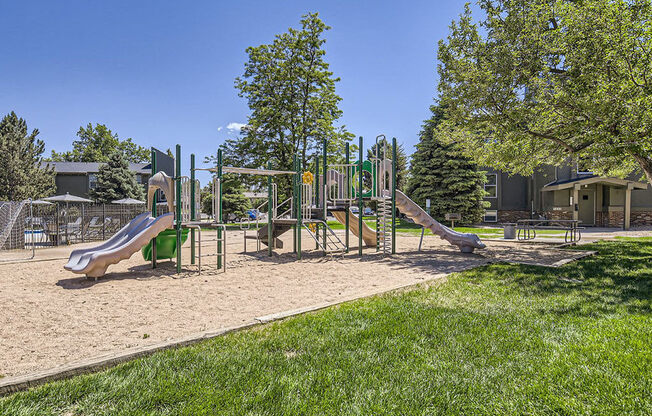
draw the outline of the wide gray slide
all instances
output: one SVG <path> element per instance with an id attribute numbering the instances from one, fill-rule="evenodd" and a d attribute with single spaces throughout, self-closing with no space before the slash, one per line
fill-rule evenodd
<path id="1" fill-rule="evenodd" d="M 425 212 L 421 207 L 400 191 L 396 189 L 396 205 L 400 211 L 413 220 L 417 224 L 429 229 L 436 235 L 454 245 L 458 246 L 463 253 L 472 253 L 475 248 L 485 248 L 485 245 L 476 234 L 468 233 L 461 233 L 453 230 L 445 226 L 438 222 Z"/>
<path id="2" fill-rule="evenodd" d="M 84 274 L 88 277 L 96 278 L 104 275 L 109 265 L 117 263 L 130 257 L 148 243 L 162 231 L 173 226 L 174 213 L 163 214 L 155 218 L 146 212 L 136 217 L 109 239 L 96 247 L 74 250 L 71 254 L 68 262 L 64 267 L 65 269 L 78 274 Z"/>

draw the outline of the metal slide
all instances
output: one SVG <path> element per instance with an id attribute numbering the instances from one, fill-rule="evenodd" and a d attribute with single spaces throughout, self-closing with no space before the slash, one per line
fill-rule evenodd
<path id="1" fill-rule="evenodd" d="M 146 212 L 136 217 L 108 240 L 95 247 L 75 250 L 71 253 L 68 263 L 63 267 L 67 270 L 90 277 L 96 278 L 104 275 L 109 265 L 117 263 L 130 257 L 148 243 L 162 231 L 173 226 L 174 213 L 163 214 L 155 218 Z"/>
<path id="2" fill-rule="evenodd" d="M 366 246 L 372 247 L 376 247 L 377 243 L 375 230 L 371 229 L 363 220 L 362 231 L 362 237 L 364 242 Z M 349 219 L 349 227 L 352 232 L 355 236 L 359 236 L 358 227 L 358 216 L 351 211 L 351 210 L 347 208 L 346 211 L 348 211 Z M 331 209 L 331 212 L 337 221 L 344 225 L 346 221 L 346 215 L 345 210 L 335 210 Z"/>
<path id="3" fill-rule="evenodd" d="M 463 253 L 472 253 L 475 248 L 484 248 L 486 247 L 476 234 L 468 233 L 463 233 L 457 232 L 439 223 L 424 211 L 421 207 L 400 191 L 396 189 L 396 205 L 399 210 L 413 220 L 417 224 L 429 229 L 435 234 L 448 241 L 450 244 L 458 246 Z"/>

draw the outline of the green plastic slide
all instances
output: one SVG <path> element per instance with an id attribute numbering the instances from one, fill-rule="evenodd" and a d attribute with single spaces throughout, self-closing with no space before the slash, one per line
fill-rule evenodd
<path id="1" fill-rule="evenodd" d="M 176 230 L 172 229 L 167 229 L 158 234 L 156 238 L 156 246 L 157 260 L 175 258 L 176 256 Z M 151 261 L 152 257 L 152 244 L 151 241 L 141 249 L 143 257 L 146 261 Z M 182 231 L 181 243 L 182 245 L 187 241 L 189 229 L 185 228 Z"/>

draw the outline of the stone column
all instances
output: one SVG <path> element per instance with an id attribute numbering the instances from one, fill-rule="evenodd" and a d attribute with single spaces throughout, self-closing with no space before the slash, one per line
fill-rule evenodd
<path id="1" fill-rule="evenodd" d="M 573 220 L 578 220 L 579 218 L 579 196 L 580 184 L 575 183 L 573 189 L 573 203 L 571 207 L 573 216 L 572 215 Z"/>
<path id="2" fill-rule="evenodd" d="M 633 187 L 633 183 L 628 183 L 625 191 L 624 214 L 624 229 L 628 231 L 630 227 L 631 215 L 631 194 Z"/>

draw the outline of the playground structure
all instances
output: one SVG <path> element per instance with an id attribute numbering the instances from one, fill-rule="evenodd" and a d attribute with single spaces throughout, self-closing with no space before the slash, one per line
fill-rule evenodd
<path id="1" fill-rule="evenodd" d="M 315 158 L 314 172 L 308 171 L 295 154 L 292 170 L 273 170 L 270 161 L 266 170 L 222 165 L 222 149 L 218 150 L 216 167 L 195 168 L 195 154 L 190 155 L 190 177 L 181 175 L 181 146 L 176 145 L 175 176 L 171 177 L 157 170 L 156 152 L 152 150 L 151 170 L 147 200 L 149 212 L 136 217 L 109 240 L 96 247 L 72 251 L 65 269 L 94 278 L 104 275 L 108 266 L 130 257 L 141 248 L 144 258 L 156 269 L 158 259 L 176 258 L 176 269 L 179 274 L 182 269 L 181 247 L 185 240 L 186 234 L 190 234 L 190 265 L 196 265 L 198 273 L 202 272 L 202 257 L 215 256 L 217 269 L 226 270 L 226 226 L 223 221 L 222 196 L 222 176 L 228 173 L 263 176 L 267 178 L 267 199 L 257 210 L 267 212 L 267 223 L 256 228 L 254 235 L 247 234 L 250 223 L 243 227 L 245 252 L 247 239 L 256 239 L 258 251 L 263 243 L 267 247 L 268 255 L 272 257 L 274 248 L 283 248 L 283 242 L 279 237 L 292 229 L 294 252 L 299 260 L 302 254 L 302 231 L 306 230 L 315 243 L 315 249 L 329 255 L 348 253 L 351 249 L 350 232 L 358 237 L 358 255 L 363 256 L 363 244 L 387 255 L 396 254 L 396 218 L 397 208 L 416 223 L 432 231 L 467 254 L 485 246 L 475 234 L 459 233 L 439 223 L 403 193 L 396 189 L 396 177 L 397 143 L 394 137 L 391 147 L 391 158 L 387 157 L 389 149 L 384 136 L 380 134 L 376 139 L 375 151 L 369 161 L 363 159 L 364 139 L 359 137 L 358 160 L 352 163 L 349 144 L 345 145 L 344 163 L 328 164 L 327 141 L 323 141 L 322 154 Z M 196 218 L 200 200 L 200 185 L 194 174 L 200 170 L 212 171 L 212 204 L 214 219 L 202 222 Z M 277 185 L 272 178 L 283 175 L 290 175 L 292 188 L 290 196 L 279 204 Z M 364 205 L 375 201 L 375 231 L 363 221 Z M 344 240 L 329 226 L 327 220 L 329 211 L 344 227 Z M 202 229 L 216 228 L 216 239 L 202 241 Z M 165 197 L 168 213 L 158 214 L 158 193 Z M 216 243 L 216 251 L 212 254 L 202 254 L 202 243 Z"/>
<path id="2" fill-rule="evenodd" d="M 245 251 L 247 239 L 256 239 L 258 251 L 261 243 L 266 245 L 270 257 L 274 248 L 283 248 L 283 243 L 279 237 L 289 231 L 293 231 L 293 252 L 301 260 L 302 248 L 302 230 L 306 230 L 315 242 L 315 249 L 331 255 L 348 253 L 351 248 L 350 233 L 358 237 L 358 255 L 363 256 L 363 246 L 372 247 L 386 255 L 394 254 L 396 250 L 396 213 L 398 208 L 407 216 L 466 253 L 486 247 L 475 234 L 457 232 L 437 222 L 414 202 L 396 188 L 396 163 L 397 143 L 394 137 L 391 147 L 391 158 L 387 157 L 389 153 L 388 145 L 384 135 L 378 135 L 371 160 L 363 159 L 364 139 L 359 137 L 358 162 L 352 162 L 348 142 L 345 146 L 344 163 L 328 165 L 327 140 L 322 142 L 322 153 L 314 159 L 314 172 L 307 171 L 301 164 L 299 157 L 295 156 L 292 171 L 273 170 L 270 162 L 265 170 L 223 166 L 221 152 L 218 150 L 217 167 L 207 169 L 217 175 L 213 178 L 214 212 L 219 212 L 221 222 L 221 190 L 219 184 L 224 173 L 234 173 L 267 176 L 268 199 L 257 208 L 257 212 L 267 211 L 267 223 L 261 227 L 257 226 L 254 235 L 248 235 L 249 223 L 243 226 Z M 291 196 L 279 204 L 278 189 L 272 178 L 282 175 L 290 175 L 292 186 Z M 372 201 L 376 203 L 375 220 L 375 231 L 363 221 L 364 205 Z M 329 211 L 345 228 L 343 241 L 328 224 L 327 220 Z M 352 211 L 357 208 L 357 215 Z"/>

